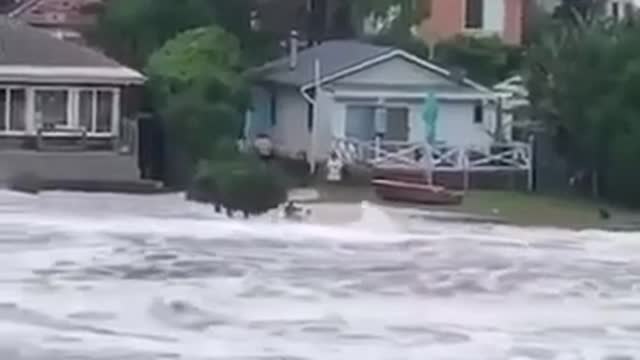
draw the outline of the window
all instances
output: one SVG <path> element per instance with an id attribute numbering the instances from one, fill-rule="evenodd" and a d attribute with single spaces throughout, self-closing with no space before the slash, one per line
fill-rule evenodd
<path id="1" fill-rule="evenodd" d="M 345 134 L 347 138 L 352 138 L 365 141 L 370 141 L 374 139 L 376 130 L 375 121 L 376 106 L 358 105 L 347 105 L 346 111 L 345 128 Z"/>
<path id="2" fill-rule="evenodd" d="M 466 0 L 465 17 L 465 28 L 470 29 L 481 29 L 483 26 L 483 16 L 484 0 Z"/>
<path id="3" fill-rule="evenodd" d="M 113 115 L 114 117 L 113 108 L 114 96 L 111 90 L 88 90 L 80 90 L 78 94 L 78 124 L 90 133 L 112 133 Z"/>
<path id="4" fill-rule="evenodd" d="M 277 124 L 277 113 L 276 109 L 277 103 L 277 97 L 274 89 L 270 94 L 270 108 L 269 106 L 270 113 L 270 117 L 271 125 L 274 126 Z"/>
<path id="5" fill-rule="evenodd" d="M 2 89 L 4 90 L 0 90 L 0 131 L 7 131 L 6 114 L 6 108 L 7 110 L 6 99 L 7 95 L 6 94 L 6 90 Z"/>
<path id="6" fill-rule="evenodd" d="M 9 117 L 9 129 L 12 131 L 26 131 L 26 91 L 23 89 L 11 89 L 9 92 L 10 99 L 9 110 L 10 108 Z"/>
<path id="7" fill-rule="evenodd" d="M 409 137 L 409 108 L 388 108 L 387 111 L 386 127 L 387 129 L 385 139 L 393 141 L 407 141 Z"/>
<path id="8" fill-rule="evenodd" d="M 307 108 L 307 128 L 310 133 L 313 131 L 314 121 L 314 112 L 313 105 L 310 103 L 308 103 Z"/>
<path id="9" fill-rule="evenodd" d="M 52 127 L 69 125 L 68 103 L 69 97 L 69 92 L 66 90 L 36 90 L 35 95 L 35 118 L 37 126 L 45 126 Z"/>
<path id="10" fill-rule="evenodd" d="M 619 10 L 619 4 L 616 2 L 612 2 L 611 5 L 611 13 L 613 18 L 617 19 L 620 17 Z"/>
<path id="11" fill-rule="evenodd" d="M 108 91 L 97 91 L 97 105 L 96 132 L 111 132 L 112 125 L 113 111 L 113 96 L 112 92 Z"/>
<path id="12" fill-rule="evenodd" d="M 20 132 L 24 131 L 26 126 L 25 117 L 26 112 L 25 110 L 27 97 L 24 89 L 0 89 L 0 131 L 10 131 Z"/>
<path id="13" fill-rule="evenodd" d="M 94 128 L 93 122 L 94 106 L 94 91 L 90 90 L 82 90 L 79 92 L 78 105 L 78 125 L 88 132 L 93 132 Z"/>
<path id="14" fill-rule="evenodd" d="M 0 89 L 0 131 L 21 132 L 25 130 L 25 118 L 26 94 L 24 89 Z"/>
<path id="15" fill-rule="evenodd" d="M 474 108 L 473 121 L 474 124 L 482 124 L 484 121 L 484 111 L 483 104 L 481 103 L 477 103 Z"/>

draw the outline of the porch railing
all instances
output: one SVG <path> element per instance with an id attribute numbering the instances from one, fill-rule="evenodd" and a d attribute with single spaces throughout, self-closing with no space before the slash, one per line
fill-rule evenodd
<path id="1" fill-rule="evenodd" d="M 530 144 L 518 142 L 503 144 L 497 144 L 485 147 L 471 146 L 455 146 L 443 144 L 431 146 L 424 142 L 411 142 L 376 140 L 370 141 L 364 141 L 352 138 L 335 138 L 332 148 L 345 164 L 358 164 L 370 166 L 402 166 L 423 168 L 427 167 L 436 171 L 471 171 L 532 170 L 532 152 Z"/>

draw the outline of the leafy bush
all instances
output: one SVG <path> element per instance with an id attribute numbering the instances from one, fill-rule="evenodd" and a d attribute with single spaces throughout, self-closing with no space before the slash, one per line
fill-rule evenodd
<path id="1" fill-rule="evenodd" d="M 212 204 L 218 208 L 223 207 L 230 213 L 234 211 L 242 211 L 245 216 L 261 214 L 279 206 L 287 200 L 287 181 L 278 171 L 255 158 L 244 154 L 238 154 L 222 161 L 208 160 L 200 163 L 192 185 L 187 195 L 189 200 Z"/>
<path id="2" fill-rule="evenodd" d="M 240 133 L 242 128 L 242 116 L 238 110 L 228 104 L 218 102 L 214 103 L 208 102 L 197 94 L 186 92 L 182 94 L 171 96 L 162 115 L 166 120 L 167 127 L 172 136 L 188 150 L 189 154 L 194 161 L 208 157 L 213 152 L 217 142 L 224 137 L 229 137 Z"/>
<path id="3" fill-rule="evenodd" d="M 523 61 L 523 57 L 524 53 L 522 48 L 503 43 L 499 38 L 478 38 L 471 36 L 463 36 L 461 35 L 438 44 L 435 50 L 435 57 L 437 61 L 449 67 L 459 67 L 465 69 L 468 77 L 487 86 L 491 86 L 519 71 Z"/>

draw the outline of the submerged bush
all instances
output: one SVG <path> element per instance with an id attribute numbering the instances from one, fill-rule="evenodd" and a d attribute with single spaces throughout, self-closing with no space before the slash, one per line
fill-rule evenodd
<path id="1" fill-rule="evenodd" d="M 211 204 L 216 206 L 219 211 L 222 206 L 227 210 L 229 215 L 235 211 L 241 211 L 245 216 L 261 214 L 279 206 L 287 200 L 287 182 L 279 172 L 255 158 L 243 154 L 239 154 L 226 160 L 212 160 L 201 162 L 199 166 L 192 185 L 187 195 L 190 200 Z"/>

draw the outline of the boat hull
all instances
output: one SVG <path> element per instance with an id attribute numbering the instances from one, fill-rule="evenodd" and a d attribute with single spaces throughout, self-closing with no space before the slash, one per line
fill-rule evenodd
<path id="1" fill-rule="evenodd" d="M 462 203 L 463 197 L 462 193 L 448 190 L 442 187 L 430 185 L 400 181 L 388 180 L 375 180 L 371 182 L 375 189 L 377 196 L 385 200 L 391 201 L 406 202 L 428 205 L 456 205 Z"/>

